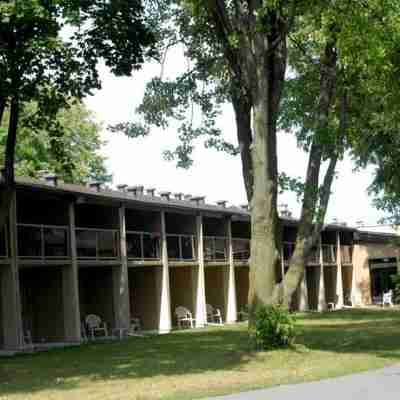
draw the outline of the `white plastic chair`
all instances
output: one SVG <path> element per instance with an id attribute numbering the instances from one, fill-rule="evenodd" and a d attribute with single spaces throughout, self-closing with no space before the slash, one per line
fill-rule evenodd
<path id="1" fill-rule="evenodd" d="M 182 329 L 185 325 L 191 328 L 194 328 L 195 323 L 195 319 L 194 319 L 190 310 L 185 307 L 181 306 L 179 306 L 175 309 L 175 313 L 177 321 L 178 328 Z"/>
<path id="2" fill-rule="evenodd" d="M 95 337 L 95 333 L 102 332 L 103 332 L 105 337 L 108 337 L 108 331 L 106 322 L 102 322 L 101 318 L 98 316 L 94 314 L 90 314 L 86 316 L 85 321 L 86 326 L 89 333 L 92 339 L 96 338 Z"/>
<path id="3" fill-rule="evenodd" d="M 392 300 L 393 294 L 392 290 L 387 291 L 389 292 L 383 293 L 382 300 L 382 307 L 386 306 L 384 305 L 390 305 L 388 306 L 393 307 L 393 303 Z"/>
<path id="4" fill-rule="evenodd" d="M 207 322 L 216 323 L 223 325 L 222 316 L 220 309 L 216 308 L 209 304 L 206 304 L 207 318 Z"/>

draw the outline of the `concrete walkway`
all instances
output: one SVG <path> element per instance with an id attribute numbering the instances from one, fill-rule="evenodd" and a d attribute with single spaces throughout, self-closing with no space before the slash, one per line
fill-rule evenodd
<path id="1" fill-rule="evenodd" d="M 285 385 L 276 387 L 269 389 L 265 389 L 214 398 L 214 400 L 315 400 L 400 400 L 400 365 L 396 365 L 379 370 L 356 374 L 343 377 L 293 385 Z"/>

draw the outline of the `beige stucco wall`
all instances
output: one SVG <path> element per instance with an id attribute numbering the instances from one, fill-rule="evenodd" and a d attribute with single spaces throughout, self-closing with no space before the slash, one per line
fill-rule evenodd
<path id="1" fill-rule="evenodd" d="M 136 317 L 140 318 L 143 330 L 153 330 L 158 329 L 159 313 L 159 308 L 158 306 L 160 293 L 157 293 L 156 274 L 161 267 L 142 267 L 138 268 L 130 268 L 128 272 L 129 279 L 130 305 L 131 313 L 132 317 Z"/>
<path id="2" fill-rule="evenodd" d="M 355 244 L 353 252 L 353 265 L 355 269 L 356 289 L 361 297 L 362 304 L 367 304 L 371 303 L 371 296 L 370 275 L 368 259 L 371 258 L 390 258 L 399 256 L 399 250 L 392 244 L 385 244 L 364 243 L 360 244 Z"/>
<path id="3" fill-rule="evenodd" d="M 247 306 L 248 302 L 249 282 L 249 267 L 236 267 L 235 270 L 236 295 L 237 303 L 237 310 L 240 311 Z"/>
<path id="4" fill-rule="evenodd" d="M 228 283 L 224 284 L 224 280 L 227 275 L 223 271 L 228 267 L 222 266 L 209 266 L 205 268 L 205 287 L 206 303 L 211 305 L 220 309 L 224 320 L 226 316 L 225 313 L 225 292 L 227 284 Z"/>
<path id="5" fill-rule="evenodd" d="M 22 314 L 22 318 L 24 329 L 31 331 L 33 341 L 36 342 L 47 341 L 45 342 L 64 341 L 64 335 L 63 297 L 62 284 L 62 269 L 58 267 L 34 267 L 32 268 L 25 268 L 19 271 Z"/>

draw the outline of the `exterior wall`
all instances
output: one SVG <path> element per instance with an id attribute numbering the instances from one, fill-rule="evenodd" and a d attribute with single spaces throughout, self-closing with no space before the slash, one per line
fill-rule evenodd
<path id="1" fill-rule="evenodd" d="M 346 300 L 351 299 L 352 293 L 351 294 L 352 288 L 352 283 L 353 267 L 348 265 L 344 266 L 342 266 L 342 275 L 343 293 L 343 297 L 346 305 Z"/>
<path id="2" fill-rule="evenodd" d="M 236 289 L 237 307 L 238 313 L 242 310 L 247 307 L 248 302 L 249 282 L 249 267 L 236 267 L 235 270 Z"/>
<path id="3" fill-rule="evenodd" d="M 159 309 L 158 304 L 159 294 L 157 290 L 156 278 L 157 270 L 161 270 L 161 267 L 141 267 L 137 268 L 130 268 L 128 272 L 129 280 L 130 302 L 131 316 L 140 319 L 143 330 L 154 330 L 158 329 L 159 315 Z"/>
<path id="4" fill-rule="evenodd" d="M 112 267 L 90 267 L 86 268 L 80 268 L 78 272 L 79 282 L 79 295 L 81 315 L 83 321 L 88 314 L 97 314 L 102 320 L 106 322 L 109 329 L 115 327 L 114 305 L 113 298 L 113 274 Z"/>
<path id="5" fill-rule="evenodd" d="M 197 266 L 184 266 L 178 267 L 169 268 L 170 286 L 171 311 L 172 319 L 172 324 L 176 325 L 175 309 L 179 306 L 183 306 L 187 308 L 191 311 L 194 317 L 194 295 L 196 288 L 193 287 L 193 273 L 195 273 L 198 268 Z"/>
<path id="6" fill-rule="evenodd" d="M 62 284 L 62 269 L 57 267 L 33 267 L 19 270 L 22 313 L 22 321 L 24 330 L 30 330 L 33 342 L 55 342 L 64 340 L 64 326 L 63 307 Z"/>
<path id="7" fill-rule="evenodd" d="M 393 257 L 398 258 L 399 254 L 399 250 L 391 243 L 384 243 L 380 244 L 374 243 L 360 243 L 354 245 L 353 256 L 353 265 L 355 269 L 355 287 L 361 298 L 362 305 L 371 303 L 371 289 L 369 263 L 368 260 L 371 258 L 389 258 Z"/>
<path id="8" fill-rule="evenodd" d="M 319 283 L 320 267 L 318 266 L 308 266 L 307 268 L 307 272 L 306 276 L 307 282 L 308 298 L 309 308 L 312 310 L 317 310 L 318 308 L 318 295 Z"/>
<path id="9" fill-rule="evenodd" d="M 226 274 L 224 270 L 229 267 L 223 266 L 210 266 L 205 268 L 205 287 L 206 303 L 220 309 L 222 314 L 223 320 L 227 319 L 226 318 L 225 301 L 226 296 L 225 295 L 227 283 L 225 283 Z"/>
<path id="10" fill-rule="evenodd" d="M 336 303 L 336 291 L 337 271 L 337 267 L 332 265 L 324 265 L 324 279 L 325 293 L 326 303 Z"/>

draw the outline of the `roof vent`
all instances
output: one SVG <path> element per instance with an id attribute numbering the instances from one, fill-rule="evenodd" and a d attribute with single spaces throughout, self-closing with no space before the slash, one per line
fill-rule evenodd
<path id="1" fill-rule="evenodd" d="M 126 192 L 128 185 L 124 184 L 120 184 L 116 186 L 118 187 L 117 188 L 119 191 Z"/>
<path id="2" fill-rule="evenodd" d="M 193 203 L 194 202 L 198 205 L 199 205 L 205 204 L 205 196 L 195 196 L 197 197 L 193 197 L 190 199 Z"/>
<path id="3" fill-rule="evenodd" d="M 47 174 L 44 176 L 45 182 L 53 186 L 57 186 L 58 180 L 58 179 L 57 175 L 53 174 Z"/>
<path id="4" fill-rule="evenodd" d="M 92 189 L 93 189 L 99 192 L 101 191 L 101 182 L 95 181 L 94 182 L 90 182 L 89 184 L 89 188 Z"/>
<path id="5" fill-rule="evenodd" d="M 183 193 L 174 193 L 174 196 L 176 200 L 182 200 L 183 198 Z"/>
<path id="6" fill-rule="evenodd" d="M 167 191 L 164 191 L 159 193 L 162 199 L 166 200 L 170 200 L 170 198 L 171 192 Z"/>
<path id="7" fill-rule="evenodd" d="M 193 196 L 189 194 L 185 194 L 184 196 L 184 200 L 189 201 L 190 201 L 190 200 L 192 197 Z"/>
<path id="8" fill-rule="evenodd" d="M 153 188 L 147 188 L 146 191 L 147 195 L 153 197 L 155 196 L 155 190 L 157 189 Z"/>
<path id="9" fill-rule="evenodd" d="M 137 186 L 128 186 L 126 189 L 126 191 L 130 194 L 134 196 L 136 196 L 137 190 Z"/>
<path id="10" fill-rule="evenodd" d="M 221 207 L 226 208 L 227 201 L 225 200 L 220 200 L 216 202 L 217 205 Z"/>
<path id="11" fill-rule="evenodd" d="M 249 205 L 247 204 L 241 204 L 240 207 L 244 210 L 248 211 L 249 209 Z"/>
<path id="12" fill-rule="evenodd" d="M 136 195 L 139 196 L 143 196 L 144 192 L 144 186 L 140 185 L 139 185 L 135 188 L 137 189 L 136 191 Z"/>

